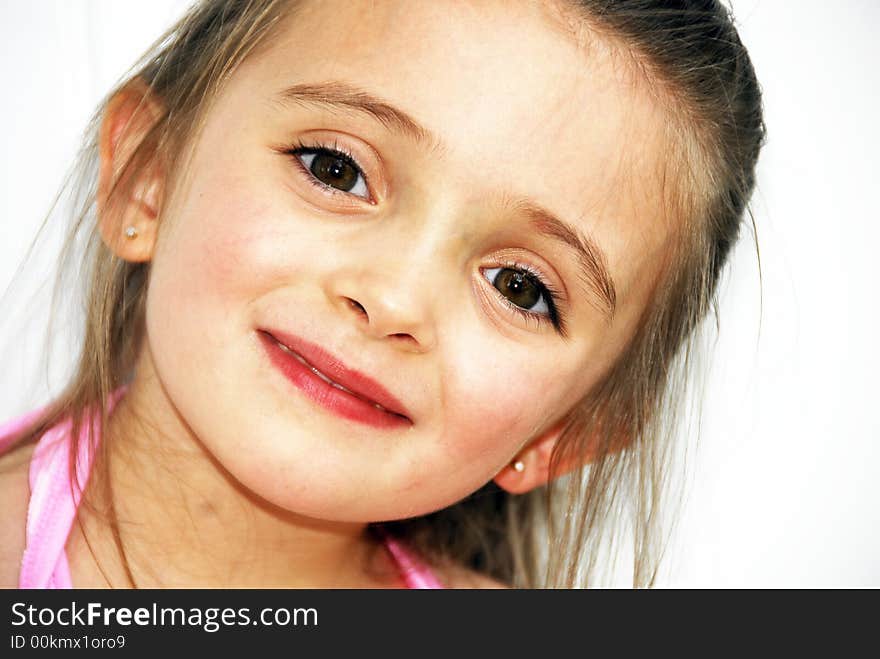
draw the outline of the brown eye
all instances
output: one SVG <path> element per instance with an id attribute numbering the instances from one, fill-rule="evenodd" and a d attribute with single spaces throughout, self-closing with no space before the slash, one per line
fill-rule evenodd
<path id="1" fill-rule="evenodd" d="M 330 188 L 365 198 L 370 198 L 362 171 L 350 157 L 344 154 L 324 149 L 316 149 L 311 151 L 303 150 L 296 154 L 314 178 L 322 184 Z"/>
<path id="2" fill-rule="evenodd" d="M 484 270 L 484 275 L 491 284 L 509 301 L 516 306 L 536 314 L 550 316 L 551 312 L 547 297 L 547 289 L 536 276 L 530 273 L 510 268 L 492 268 Z"/>

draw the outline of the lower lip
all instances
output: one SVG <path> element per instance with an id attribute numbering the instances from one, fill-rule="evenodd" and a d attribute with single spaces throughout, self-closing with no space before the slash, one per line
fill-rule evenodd
<path id="1" fill-rule="evenodd" d="M 373 404 L 345 391 L 338 389 L 314 373 L 310 368 L 283 349 L 273 337 L 259 330 L 258 334 L 270 360 L 281 373 L 311 400 L 340 417 L 379 428 L 399 428 L 412 426 L 411 421 L 406 417 L 376 408 Z"/>

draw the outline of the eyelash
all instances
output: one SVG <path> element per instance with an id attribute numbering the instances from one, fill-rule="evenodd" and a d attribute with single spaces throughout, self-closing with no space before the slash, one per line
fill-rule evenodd
<path id="1" fill-rule="evenodd" d="M 354 198 L 369 203 L 374 203 L 368 178 L 362 167 L 358 163 L 352 153 L 334 141 L 332 145 L 328 144 L 316 144 L 308 145 L 298 139 L 296 142 L 282 149 L 283 154 L 289 155 L 304 175 L 307 182 L 314 186 L 323 193 L 336 197 L 341 196 L 349 199 Z M 302 161 L 300 156 L 307 154 L 321 154 L 328 155 L 342 159 L 355 169 L 365 182 L 370 197 L 366 198 L 334 188 L 321 182 Z"/>
<path id="2" fill-rule="evenodd" d="M 536 313 L 515 305 L 498 291 L 490 281 L 489 284 L 507 308 L 525 320 L 539 324 L 549 322 L 561 336 L 566 337 L 566 330 L 565 319 L 560 310 L 563 297 L 560 291 L 554 287 L 540 271 L 531 266 L 513 261 L 499 263 L 495 266 L 514 270 L 525 274 L 533 278 L 541 289 L 541 293 L 547 304 L 549 313 L 547 315 Z"/>
<path id="3" fill-rule="evenodd" d="M 548 315 L 532 312 L 514 304 L 504 296 L 489 282 L 498 297 L 509 310 L 523 319 L 539 325 L 548 321 L 562 337 L 566 336 L 565 320 L 560 310 L 560 302 L 563 298 L 562 294 L 553 286 L 541 272 L 531 266 L 511 261 L 498 264 L 498 267 L 508 268 L 525 274 L 533 278 L 540 288 L 549 310 Z M 324 194 L 349 198 L 354 197 L 373 204 L 372 196 L 368 199 L 334 188 L 319 181 L 299 157 L 306 154 L 325 154 L 343 159 L 357 171 L 367 185 L 367 190 L 370 191 L 369 181 L 364 171 L 357 162 L 352 153 L 334 141 L 332 145 L 319 143 L 308 145 L 299 140 L 280 151 L 290 156 L 303 174 L 308 182 Z"/>

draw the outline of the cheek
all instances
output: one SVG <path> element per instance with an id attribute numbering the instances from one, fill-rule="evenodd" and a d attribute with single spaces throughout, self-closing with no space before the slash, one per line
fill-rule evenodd
<path id="1" fill-rule="evenodd" d="M 486 349 L 469 352 L 482 357 L 457 363 L 446 371 L 444 389 L 447 393 L 448 406 L 444 413 L 452 426 L 445 428 L 451 459 L 465 466 L 477 456 L 485 456 L 490 471 L 500 468 L 527 442 L 569 410 L 582 393 L 575 385 L 577 373 L 570 367 L 547 360 L 546 353 L 528 353 L 522 349 L 501 351 L 496 347 L 494 354 Z"/>
<path id="2" fill-rule="evenodd" d="M 207 185 L 195 190 L 170 220 L 169 231 L 161 236 L 153 266 L 153 282 L 175 309 L 182 310 L 188 305 L 213 309 L 212 313 L 232 313 L 236 304 L 264 289 L 280 276 L 278 265 L 282 260 L 279 254 L 278 213 L 245 181 L 230 178 L 213 180 Z"/>
<path id="3" fill-rule="evenodd" d="M 188 390 L 207 392 L 216 386 L 209 383 L 209 374 L 230 382 L 235 380 L 231 368 L 245 343 L 241 339 L 251 330 L 252 312 L 249 306 L 279 278 L 278 255 L 272 252 L 279 241 L 274 239 L 273 209 L 248 187 L 245 182 L 229 179 L 194 185 L 182 203 L 168 210 L 153 259 L 147 301 L 147 335 L 157 368 L 166 386 L 183 404 Z"/>

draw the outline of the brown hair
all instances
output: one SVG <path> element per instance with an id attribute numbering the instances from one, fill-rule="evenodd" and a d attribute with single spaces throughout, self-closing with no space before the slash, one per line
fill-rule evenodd
<path id="1" fill-rule="evenodd" d="M 668 158 L 662 175 L 664 209 L 677 220 L 681 236 L 635 334 L 611 371 L 571 413 L 553 455 L 551 473 L 570 456 L 584 454 L 588 446 L 596 456 L 589 466 L 524 495 L 510 495 L 491 482 L 456 505 L 416 518 L 372 525 L 370 529 L 400 537 L 431 562 L 467 565 L 512 585 L 524 587 L 582 586 L 591 583 L 604 547 L 614 551 L 628 522 L 633 541 L 633 585 L 652 585 L 663 546 L 661 504 L 692 367 L 700 323 L 712 307 L 720 272 L 737 237 L 754 184 L 754 169 L 764 137 L 760 90 L 752 66 L 727 9 L 714 0 L 582 0 L 566 4 L 565 15 L 576 32 L 601 36 L 632 67 L 668 113 Z M 60 291 L 64 266 L 73 262 L 74 248 L 83 249 L 82 271 L 87 274 L 85 334 L 75 370 L 63 392 L 18 439 L 33 442 L 48 428 L 70 415 L 76 439 L 90 409 L 99 404 L 103 428 L 108 416 L 105 400 L 131 376 L 142 338 L 150 263 L 125 263 L 105 246 L 96 227 L 95 197 L 99 129 L 107 104 L 119 90 L 137 80 L 146 83 L 143 91 L 160 100 L 161 113 L 123 168 L 109 198 L 124 200 L 142 172 L 160 158 L 170 176 L 180 166 L 212 100 L 239 64 L 261 46 L 298 3 L 279 0 L 201 0 L 155 44 L 101 104 L 91 122 L 72 184 L 78 203 L 55 287 Z M 107 478 L 97 478 L 110 509 L 103 511 L 127 568 L 112 504 L 112 485 Z M 95 439 L 97 472 L 107 462 L 107 442 L 98 444 Z M 72 447 L 71 470 L 76 473 Z"/>

